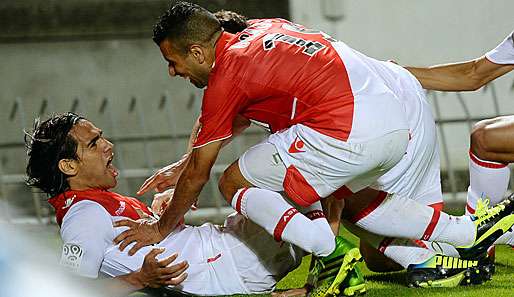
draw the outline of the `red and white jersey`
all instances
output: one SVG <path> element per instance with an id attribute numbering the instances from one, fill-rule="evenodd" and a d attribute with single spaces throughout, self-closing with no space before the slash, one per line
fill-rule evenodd
<path id="1" fill-rule="evenodd" d="M 201 120 L 202 128 L 194 145 L 195 149 L 211 142 L 229 138 L 232 134 L 232 123 L 236 115 L 240 114 L 274 132 L 281 130 L 300 123 L 320 133 L 342 141 L 365 141 L 393 131 L 407 128 L 405 109 L 389 85 L 394 83 L 394 73 L 388 70 L 387 64 L 365 56 L 355 51 L 342 42 L 336 41 L 323 32 L 312 30 L 282 19 L 268 19 L 266 20 L 254 20 L 248 28 L 236 35 L 224 32 L 218 41 L 216 47 L 216 58 L 203 99 Z M 384 64 L 373 68 L 372 64 Z"/>
<path id="2" fill-rule="evenodd" d="M 112 240 L 127 228 L 113 228 L 114 221 L 128 218 L 137 219 L 135 209 L 147 211 L 146 206 L 132 198 L 106 191 L 91 190 L 89 191 L 71 191 L 50 200 L 56 211 L 61 228 L 60 232 L 64 245 L 60 263 L 85 277 L 96 278 L 100 275 L 115 277 L 140 270 L 145 256 L 154 248 L 161 247 L 166 250 L 156 258 L 163 259 L 178 252 L 176 263 L 186 260 L 189 264 L 188 276 L 184 283 L 173 288 L 192 294 L 212 296 L 221 295 L 263 293 L 254 289 L 248 282 L 240 277 L 242 271 L 253 269 L 259 272 L 255 279 L 260 282 L 265 293 L 271 291 L 278 280 L 299 265 L 303 254 L 299 255 L 297 249 L 290 245 L 277 242 L 263 229 L 239 215 L 229 217 L 223 227 L 207 223 L 199 227 L 180 225 L 159 244 L 144 247 L 133 256 L 128 256 L 128 251 L 134 244 L 129 245 L 122 253 Z"/>
<path id="3" fill-rule="evenodd" d="M 505 38 L 497 47 L 490 51 L 485 54 L 486 58 L 492 62 L 498 64 L 514 64 L 514 30 L 510 35 Z"/>

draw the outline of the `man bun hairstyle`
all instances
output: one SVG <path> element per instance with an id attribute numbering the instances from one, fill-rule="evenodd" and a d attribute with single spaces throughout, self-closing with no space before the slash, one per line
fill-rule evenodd
<path id="1" fill-rule="evenodd" d="M 26 183 L 30 186 L 38 188 L 50 196 L 54 196 L 62 193 L 69 188 L 66 175 L 58 168 L 59 161 L 63 159 L 78 159 L 77 152 L 78 143 L 69 133 L 72 128 L 81 120 L 84 118 L 74 113 L 69 112 L 62 114 L 57 114 L 42 122 L 38 117 L 35 121 L 32 132 L 25 132 L 25 143 L 27 151 L 28 159 L 26 170 L 27 178 Z"/>
<path id="2" fill-rule="evenodd" d="M 217 18 L 224 30 L 230 33 L 235 34 L 242 31 L 248 27 L 247 23 L 248 19 L 244 16 L 232 11 L 225 10 L 221 10 L 214 13 L 214 16 Z"/>
<path id="3" fill-rule="evenodd" d="M 220 23 L 212 13 L 196 4 L 180 1 L 175 4 L 171 4 L 169 9 L 161 16 L 153 28 L 153 41 L 158 45 L 167 38 L 173 42 L 173 46 L 180 52 L 184 54 L 188 52 L 190 44 L 206 44 L 210 43 L 214 44 L 214 35 L 222 30 Z"/>

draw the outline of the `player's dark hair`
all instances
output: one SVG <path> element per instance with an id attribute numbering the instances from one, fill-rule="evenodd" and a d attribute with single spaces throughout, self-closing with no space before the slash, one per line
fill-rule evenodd
<path id="1" fill-rule="evenodd" d="M 214 15 L 218 20 L 225 31 L 234 34 L 242 31 L 248 27 L 247 21 L 248 19 L 244 16 L 232 11 L 222 10 L 214 13 Z"/>
<path id="2" fill-rule="evenodd" d="M 190 45 L 195 44 L 205 44 L 210 43 L 214 44 L 215 40 L 213 40 L 216 34 L 222 30 L 220 23 L 212 13 L 198 5 L 187 2 L 178 2 L 172 6 L 161 16 L 153 28 L 153 40 L 158 46 L 165 39 L 169 39 L 173 42 L 173 46 L 181 53 L 187 53 Z"/>
<path id="3" fill-rule="evenodd" d="M 74 113 L 69 112 L 67 113 L 54 115 L 48 119 L 42 122 L 37 118 L 34 123 L 34 127 L 32 132 L 25 132 L 25 141 L 28 157 L 28 161 L 26 169 L 27 179 L 26 181 L 27 185 L 38 188 L 50 196 L 54 196 L 63 192 L 69 188 L 66 175 L 59 169 L 58 164 L 61 159 L 78 159 L 77 150 L 78 143 L 69 133 L 73 126 L 84 118 Z"/>

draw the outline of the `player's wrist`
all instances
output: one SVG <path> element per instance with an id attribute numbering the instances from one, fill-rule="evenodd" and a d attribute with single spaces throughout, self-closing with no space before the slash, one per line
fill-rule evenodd
<path id="1" fill-rule="evenodd" d="M 160 238 L 159 237 L 159 241 L 163 240 L 169 233 L 171 233 L 172 228 L 168 226 L 163 222 L 162 217 L 154 223 L 154 226 L 156 230 L 156 232 Z"/>
<path id="2" fill-rule="evenodd" d="M 121 279 L 127 283 L 136 290 L 142 289 L 148 286 L 148 282 L 143 272 L 139 271 L 137 271 L 124 276 L 123 278 Z"/>

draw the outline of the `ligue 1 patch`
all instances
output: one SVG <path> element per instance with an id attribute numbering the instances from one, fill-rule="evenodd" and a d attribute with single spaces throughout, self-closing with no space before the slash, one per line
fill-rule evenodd
<path id="1" fill-rule="evenodd" d="M 82 248 L 78 245 L 69 243 L 65 243 L 63 246 L 62 256 L 61 259 L 60 264 L 65 267 L 69 268 L 73 270 L 78 270 L 80 267 L 82 260 L 84 252 Z"/>

